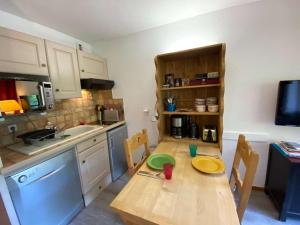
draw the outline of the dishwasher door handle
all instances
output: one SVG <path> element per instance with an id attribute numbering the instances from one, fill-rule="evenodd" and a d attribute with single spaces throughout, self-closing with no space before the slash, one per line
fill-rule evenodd
<path id="1" fill-rule="evenodd" d="M 56 169 L 37 179 L 30 182 L 31 183 L 26 184 L 26 186 L 32 184 L 43 180 L 47 178 L 52 176 L 57 173 L 63 169 L 68 165 L 66 164 L 63 165 Z"/>
<path id="2" fill-rule="evenodd" d="M 110 145 L 112 149 L 114 148 L 113 143 L 113 138 L 111 136 L 110 141 Z"/>

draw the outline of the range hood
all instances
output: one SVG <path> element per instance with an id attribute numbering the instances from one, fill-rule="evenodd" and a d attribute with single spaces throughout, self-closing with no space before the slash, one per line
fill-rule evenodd
<path id="1" fill-rule="evenodd" d="M 81 79 L 81 88 L 84 89 L 100 89 L 105 90 L 112 89 L 114 85 L 114 81 L 110 80 L 96 79 L 91 78 L 89 79 Z"/>

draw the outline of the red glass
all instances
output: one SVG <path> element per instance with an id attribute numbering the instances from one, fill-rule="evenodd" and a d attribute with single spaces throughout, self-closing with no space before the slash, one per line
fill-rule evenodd
<path id="1" fill-rule="evenodd" d="M 164 164 L 164 174 L 166 179 L 169 180 L 173 177 L 172 176 L 173 165 L 169 163 L 165 163 L 167 164 Z"/>

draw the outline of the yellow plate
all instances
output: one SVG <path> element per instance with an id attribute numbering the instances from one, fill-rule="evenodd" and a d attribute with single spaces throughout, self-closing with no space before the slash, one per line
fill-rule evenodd
<path id="1" fill-rule="evenodd" d="M 202 172 L 210 174 L 219 174 L 224 172 L 225 170 L 225 166 L 223 161 L 219 159 L 213 158 L 215 157 L 203 156 L 198 156 L 192 159 L 192 164 L 194 168 Z"/>

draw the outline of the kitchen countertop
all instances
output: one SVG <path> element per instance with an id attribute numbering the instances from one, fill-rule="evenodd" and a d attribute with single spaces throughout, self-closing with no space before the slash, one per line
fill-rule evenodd
<path id="1" fill-rule="evenodd" d="M 102 125 L 95 129 L 91 132 L 84 133 L 80 135 L 78 135 L 76 139 L 71 140 L 67 140 L 63 142 L 59 145 L 54 147 L 50 147 L 42 152 L 36 154 L 31 156 L 16 152 L 7 148 L 0 148 L 0 156 L 3 164 L 3 168 L 1 168 L 1 175 L 8 176 L 16 172 L 24 169 L 31 165 L 39 162 L 51 157 L 52 156 L 64 151 L 68 148 L 72 148 L 74 146 L 78 143 L 92 137 L 103 133 L 109 130 L 124 124 L 127 122 L 121 121 L 110 125 Z"/>

